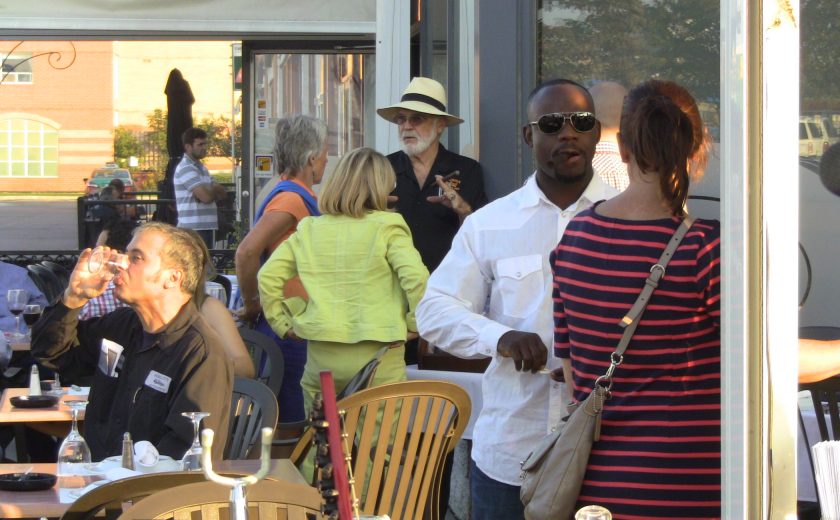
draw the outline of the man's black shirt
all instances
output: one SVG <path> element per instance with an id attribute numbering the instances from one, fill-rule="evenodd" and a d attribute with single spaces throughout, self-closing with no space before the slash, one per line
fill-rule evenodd
<path id="1" fill-rule="evenodd" d="M 472 159 L 450 152 L 440 145 L 438 153 L 423 186 L 419 186 L 408 155 L 401 151 L 390 154 L 388 158 L 396 173 L 397 185 L 393 194 L 398 196 L 397 211 L 403 215 L 412 233 L 414 243 L 430 273 L 438 266 L 450 248 L 452 241 L 460 226 L 459 216 L 451 209 L 441 204 L 428 202 L 425 197 L 438 195 L 438 189 L 434 175 L 447 175 L 458 169 L 459 175 L 450 181 L 451 185 L 470 206 L 474 212 L 488 202 L 484 189 L 482 170 L 480 164 Z"/>

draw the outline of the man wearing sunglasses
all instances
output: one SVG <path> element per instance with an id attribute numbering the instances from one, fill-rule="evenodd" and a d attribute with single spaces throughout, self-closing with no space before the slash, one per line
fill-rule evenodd
<path id="1" fill-rule="evenodd" d="M 452 241 L 464 218 L 487 202 L 483 182 L 482 169 L 478 162 L 447 150 L 439 141 L 446 127 L 461 124 L 463 120 L 446 112 L 446 94 L 442 85 L 433 79 L 416 76 L 405 90 L 399 103 L 376 110 L 380 116 L 398 126 L 402 150 L 388 155 L 397 177 L 397 184 L 392 196 L 397 211 L 402 214 L 411 230 L 415 245 L 429 271 L 434 271 L 449 249 Z"/>
<path id="2" fill-rule="evenodd" d="M 415 313 L 421 336 L 450 353 L 463 358 L 489 357 L 493 359 L 483 376 L 483 406 L 474 427 L 471 476 L 472 516 L 474 520 L 523 518 L 523 508 L 519 498 L 519 464 L 564 413 L 570 395 L 561 395 L 563 384 L 553 382 L 540 368 L 560 368 L 561 362 L 547 354 L 553 338 L 551 271 L 548 258 L 573 215 L 618 192 L 593 173 L 592 161 L 601 128 L 594 114 L 594 102 L 585 87 L 568 80 L 551 80 L 535 88 L 529 97 L 526 123 L 522 129 L 523 140 L 532 150 L 536 171 L 520 189 L 487 205 L 466 219 L 443 262 L 428 280 L 427 290 Z"/>

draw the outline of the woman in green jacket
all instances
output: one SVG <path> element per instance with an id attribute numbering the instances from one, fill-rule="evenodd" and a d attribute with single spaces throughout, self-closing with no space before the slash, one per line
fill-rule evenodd
<path id="1" fill-rule="evenodd" d="M 304 406 L 308 414 L 315 393 L 320 391 L 319 371 L 332 370 L 338 392 L 383 346 L 392 346 L 382 358 L 374 380 L 375 385 L 405 380 L 404 345 L 406 339 L 416 337 L 415 309 L 424 292 L 429 274 L 413 244 L 409 228 L 400 214 L 386 210 L 387 198 L 395 184 L 395 175 L 389 162 L 384 156 L 369 148 L 360 148 L 344 156 L 324 184 L 319 197 L 320 217 L 301 220 L 295 233 L 277 248 L 259 271 L 259 291 L 265 317 L 280 337 L 299 337 L 308 340 L 307 361 L 301 383 L 304 391 Z M 297 297 L 283 298 L 284 283 L 298 275 L 309 297 L 309 302 Z"/>

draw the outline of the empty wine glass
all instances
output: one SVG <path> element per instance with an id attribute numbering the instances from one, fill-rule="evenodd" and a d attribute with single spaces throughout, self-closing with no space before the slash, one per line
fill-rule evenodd
<path id="1" fill-rule="evenodd" d="M 41 315 L 43 309 L 41 305 L 37 304 L 26 304 L 23 310 L 23 315 L 24 321 L 28 328 L 31 337 L 32 326 L 37 322 Z"/>
<path id="2" fill-rule="evenodd" d="M 212 414 L 205 412 L 182 412 L 182 416 L 188 418 L 193 422 L 194 432 L 194 439 L 191 447 L 187 450 L 182 459 L 183 471 L 201 471 L 201 458 L 202 448 L 200 442 L 199 432 L 201 420 Z"/>
<path id="3" fill-rule="evenodd" d="M 27 291 L 23 289 L 9 289 L 7 292 L 7 305 L 9 310 L 15 317 L 15 332 L 20 332 L 20 316 L 29 300 L 29 295 Z"/>
<path id="4" fill-rule="evenodd" d="M 128 268 L 129 264 L 129 260 L 128 255 L 122 254 L 115 250 L 110 250 L 106 251 L 104 247 L 97 247 L 92 251 L 88 261 L 88 270 L 92 273 L 97 273 L 107 266 L 114 274 L 119 270 L 124 270 Z"/>
<path id="5" fill-rule="evenodd" d="M 67 437 L 61 442 L 61 446 L 58 449 L 58 475 L 76 475 L 81 474 L 85 464 L 90 464 L 90 449 L 82 436 L 79 432 L 78 423 L 79 411 L 84 409 L 87 405 L 87 401 L 76 400 L 64 402 L 73 411 L 73 424 Z"/>

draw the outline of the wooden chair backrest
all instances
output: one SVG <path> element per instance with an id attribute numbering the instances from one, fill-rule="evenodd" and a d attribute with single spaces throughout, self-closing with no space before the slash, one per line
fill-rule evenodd
<path id="1" fill-rule="evenodd" d="M 409 381 L 383 385 L 358 392 L 338 402 L 338 408 L 345 412 L 345 427 L 351 452 L 356 494 L 360 501 L 360 513 L 370 515 L 389 515 L 392 520 L 410 520 L 424 518 L 424 512 L 434 520 L 438 519 L 437 505 L 446 454 L 453 450 L 469 421 L 471 406 L 468 394 L 459 386 L 451 383 L 435 381 Z M 299 463 L 308 455 L 312 432 L 308 431 L 302 437 L 291 457 L 292 461 Z M 435 504 L 426 511 L 428 503 Z"/>
<path id="2" fill-rule="evenodd" d="M 230 489 L 215 483 L 207 481 L 180 486 L 155 493 L 138 502 L 118 518 L 125 520 L 153 519 L 158 520 L 191 520 L 228 518 L 229 510 Z M 248 512 L 250 520 L 316 520 L 322 518 L 320 511 L 321 497 L 316 489 L 305 485 L 264 480 L 246 488 L 246 499 L 248 503 Z"/>
<path id="3" fill-rule="evenodd" d="M 187 484 L 206 481 L 206 478 L 202 472 L 166 472 L 135 476 L 110 482 L 88 492 L 72 503 L 61 518 L 63 520 L 90 520 L 103 511 L 106 518 L 116 518 L 122 513 L 123 503 L 135 501 L 162 490 Z M 224 473 L 230 476 L 242 476 L 235 473 Z"/>

